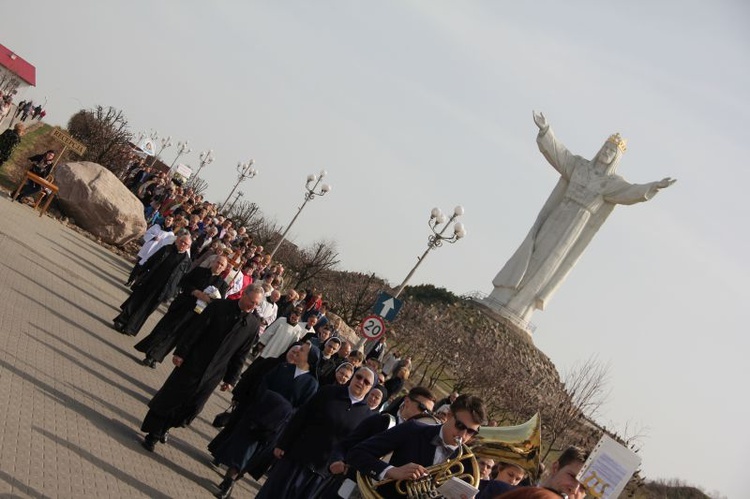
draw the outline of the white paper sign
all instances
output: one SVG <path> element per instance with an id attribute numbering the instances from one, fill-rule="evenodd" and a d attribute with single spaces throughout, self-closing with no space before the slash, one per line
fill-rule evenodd
<path id="1" fill-rule="evenodd" d="M 599 441 L 577 476 L 577 480 L 583 485 L 590 496 L 600 499 L 617 498 L 623 490 L 632 476 L 641 464 L 641 458 L 632 451 L 611 438 L 605 434 Z"/>

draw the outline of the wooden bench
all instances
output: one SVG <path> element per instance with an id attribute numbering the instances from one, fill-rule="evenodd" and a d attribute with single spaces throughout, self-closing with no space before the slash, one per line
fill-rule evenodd
<path id="1" fill-rule="evenodd" d="M 55 195 L 59 190 L 59 188 L 51 182 L 31 172 L 26 172 L 24 181 L 20 183 L 12 198 L 14 201 L 18 196 L 26 181 L 31 181 L 42 187 L 40 194 L 35 202 L 34 207 L 35 211 L 38 207 L 40 211 L 39 216 L 40 217 L 47 211 L 51 202 Z M 47 198 L 42 206 L 41 203 L 45 197 Z M 48 193 L 45 189 L 52 191 Z"/>

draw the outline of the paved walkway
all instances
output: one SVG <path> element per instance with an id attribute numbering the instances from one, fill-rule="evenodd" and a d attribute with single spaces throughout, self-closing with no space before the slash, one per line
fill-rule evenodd
<path id="1" fill-rule="evenodd" d="M 118 334 L 109 326 L 128 290 L 123 284 L 131 264 L 47 216 L 40 218 L 30 207 L 13 202 L 0 191 L 0 498 L 13 497 L 210 497 L 221 478 L 208 464 L 207 442 L 217 433 L 209 421 L 227 405 L 228 395 L 218 392 L 210 399 L 203 414 L 188 428 L 174 430 L 169 445 L 159 445 L 154 455 L 141 448 L 139 427 L 148 401 L 171 372 L 167 364 L 153 370 L 139 365 L 141 354 L 131 347 L 138 340 Z M 253 497 L 258 488 L 256 483 L 245 479 L 235 490 L 234 497 Z M 145 337 L 162 314 L 153 314 L 137 338 Z"/>

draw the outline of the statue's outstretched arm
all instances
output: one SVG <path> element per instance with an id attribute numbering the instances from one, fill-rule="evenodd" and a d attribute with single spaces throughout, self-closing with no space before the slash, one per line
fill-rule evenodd
<path id="1" fill-rule="evenodd" d="M 669 177 L 667 177 L 657 182 L 653 182 L 654 187 L 658 188 L 656 189 L 661 189 L 666 188 L 670 186 L 676 182 L 676 179 L 673 179 Z"/>
<path id="2" fill-rule="evenodd" d="M 662 189 L 671 185 L 677 180 L 668 177 L 661 180 L 644 184 L 631 184 L 618 176 L 614 176 L 616 177 L 609 180 L 610 191 L 604 195 L 605 201 L 616 204 L 630 205 L 650 200 Z"/>
<path id="3" fill-rule="evenodd" d="M 573 164 L 572 160 L 573 156 L 562 143 L 558 141 L 551 129 L 549 123 L 543 113 L 539 112 L 533 111 L 533 118 L 536 125 L 539 129 L 537 137 L 537 143 L 540 150 L 549 163 L 566 179 L 569 179 L 572 172 Z"/>
<path id="4" fill-rule="evenodd" d="M 533 117 L 535 123 L 539 129 L 540 136 L 547 132 L 550 126 L 546 118 L 542 112 L 532 111 Z"/>

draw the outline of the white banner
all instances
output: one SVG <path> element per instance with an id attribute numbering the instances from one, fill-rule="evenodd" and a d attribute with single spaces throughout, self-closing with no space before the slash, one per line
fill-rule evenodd
<path id="1" fill-rule="evenodd" d="M 148 155 L 151 156 L 155 156 L 155 146 L 152 140 L 150 139 L 144 139 L 137 147 Z"/>
<path id="2" fill-rule="evenodd" d="M 183 177 L 184 177 L 185 180 L 189 179 L 193 172 L 191 168 L 187 165 L 183 164 L 177 164 L 175 168 L 175 173 Z"/>

